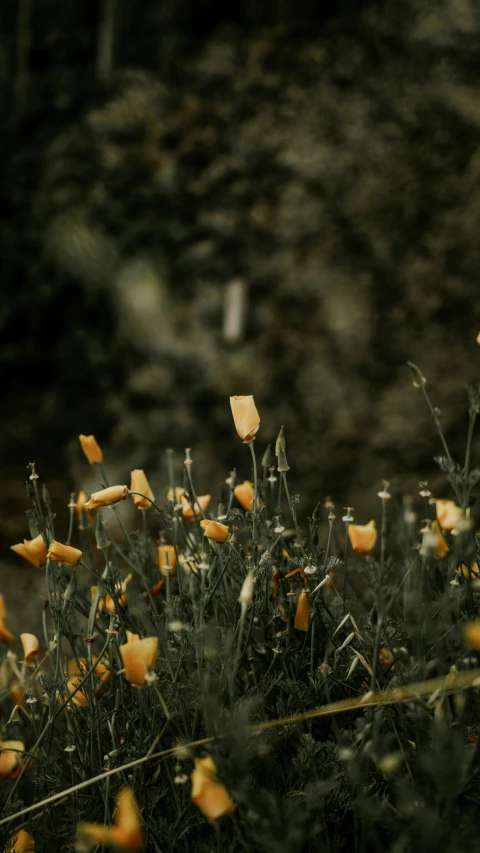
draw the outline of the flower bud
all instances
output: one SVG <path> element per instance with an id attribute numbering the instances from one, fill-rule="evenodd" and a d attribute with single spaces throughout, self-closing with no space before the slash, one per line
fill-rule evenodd
<path id="1" fill-rule="evenodd" d="M 159 569 L 161 574 L 165 577 L 168 572 L 170 576 L 176 573 L 177 566 L 176 565 L 176 561 L 175 548 L 171 545 L 159 544 L 158 549 Z"/>
<path id="2" fill-rule="evenodd" d="M 152 507 L 151 501 L 155 501 L 155 495 L 151 489 L 143 469 L 135 469 L 131 471 L 131 481 L 130 492 L 140 492 L 147 497 L 142 497 L 136 494 L 131 494 L 135 506 L 139 509 L 148 509 Z M 145 499 L 150 497 L 150 500 Z"/>
<path id="3" fill-rule="evenodd" d="M 7 849 L 13 853 L 34 853 L 35 847 L 35 840 L 29 833 L 22 829 L 9 838 L 6 849 Z"/>
<path id="4" fill-rule="evenodd" d="M 251 603 L 253 595 L 254 583 L 254 577 L 253 572 L 251 569 L 247 574 L 243 582 L 238 601 L 247 605 Z"/>
<path id="5" fill-rule="evenodd" d="M 200 522 L 200 525 L 204 531 L 204 535 L 208 538 L 218 543 L 225 543 L 229 536 L 229 530 L 228 526 L 219 522 L 205 519 Z"/>
<path id="6" fill-rule="evenodd" d="M 85 509 L 95 509 L 101 507 L 111 506 L 126 498 L 128 495 L 128 486 L 124 485 L 114 485 L 116 486 L 111 486 L 92 494 L 88 502 L 84 506 Z"/>
<path id="7" fill-rule="evenodd" d="M 234 396 L 230 397 L 230 403 L 235 426 L 237 433 L 244 443 L 249 443 L 255 439 L 260 423 L 260 418 L 254 402 L 254 398 L 251 396 Z"/>
<path id="8" fill-rule="evenodd" d="M 39 534 L 31 540 L 24 539 L 23 544 L 19 543 L 11 546 L 11 550 L 17 553 L 37 568 L 41 568 L 46 565 L 47 549 L 42 534 Z"/>
<path id="9" fill-rule="evenodd" d="M 81 434 L 79 438 L 83 451 L 89 463 L 93 465 L 102 463 L 103 459 L 103 455 L 101 449 L 98 444 L 93 435 L 88 436 Z"/>
<path id="10" fill-rule="evenodd" d="M 82 558 L 82 551 L 72 546 L 63 544 L 55 541 L 51 541 L 47 554 L 47 558 L 53 560 L 63 563 L 65 565 L 72 567 L 76 567 Z"/>
<path id="11" fill-rule="evenodd" d="M 277 469 L 280 472 L 285 472 L 289 470 L 288 462 L 286 456 L 286 442 L 283 425 L 282 425 L 278 436 L 276 440 L 275 449 L 275 454 L 277 457 L 278 462 Z"/>
<path id="12" fill-rule="evenodd" d="M 3 594 L 0 594 L 0 641 L 6 644 L 10 644 L 14 639 L 14 635 L 10 631 L 7 626 L 6 620 L 7 616 L 4 598 Z"/>

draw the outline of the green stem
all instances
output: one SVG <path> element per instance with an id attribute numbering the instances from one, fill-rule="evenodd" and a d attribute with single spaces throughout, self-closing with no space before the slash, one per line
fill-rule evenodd
<path id="1" fill-rule="evenodd" d="M 256 535 L 257 535 L 256 529 L 257 515 L 258 489 L 258 478 L 257 463 L 252 440 L 249 444 L 253 465 L 254 489 L 254 495 L 252 509 L 253 528 L 252 531 L 252 543 L 254 554 L 255 567 L 258 562 L 258 552 Z"/>

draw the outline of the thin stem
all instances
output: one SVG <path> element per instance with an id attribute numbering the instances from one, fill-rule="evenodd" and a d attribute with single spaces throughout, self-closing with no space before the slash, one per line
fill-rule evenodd
<path id="1" fill-rule="evenodd" d="M 257 508 L 258 498 L 258 476 L 256 456 L 253 446 L 254 442 L 250 440 L 249 444 L 253 465 L 254 489 L 254 495 L 252 509 L 253 528 L 252 531 L 252 543 L 254 554 L 255 566 L 258 562 L 258 552 L 256 534 Z"/>
<path id="2" fill-rule="evenodd" d="M 284 485 L 287 498 L 291 513 L 295 528 L 297 541 L 302 549 L 302 554 L 304 554 L 304 550 L 302 545 L 300 532 L 297 520 L 296 511 L 289 492 L 286 474 L 286 472 L 282 471 L 282 478 Z"/>

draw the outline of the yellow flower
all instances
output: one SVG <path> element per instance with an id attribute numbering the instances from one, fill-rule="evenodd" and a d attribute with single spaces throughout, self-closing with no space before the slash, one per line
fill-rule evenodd
<path id="1" fill-rule="evenodd" d="M 377 532 L 375 528 L 375 521 L 371 520 L 368 524 L 362 525 L 350 524 L 348 528 L 348 533 L 352 548 L 355 553 L 364 554 L 369 554 L 375 547 L 377 536 Z"/>
<path id="2" fill-rule="evenodd" d="M 37 568 L 45 567 L 47 552 L 47 548 L 45 545 L 42 534 L 39 534 L 31 540 L 24 539 L 23 544 L 20 543 L 10 546 L 12 550 L 20 555 Z"/>
<path id="3" fill-rule="evenodd" d="M 171 577 L 176 571 L 176 559 L 174 546 L 170 545 L 160 544 L 158 548 L 159 570 L 162 575 L 166 576 L 168 571 Z"/>
<path id="4" fill-rule="evenodd" d="M 480 651 L 480 621 L 472 622 L 466 624 L 463 628 L 463 636 L 466 642 L 470 647 L 476 651 Z"/>
<path id="5" fill-rule="evenodd" d="M 122 582 L 116 584 L 115 588 L 116 592 L 119 596 L 117 600 L 118 605 L 122 607 L 126 606 L 128 602 L 128 597 L 127 586 L 132 578 L 132 574 L 130 572 Z M 98 606 L 98 610 L 101 611 L 105 609 L 109 612 L 115 612 L 115 602 L 112 596 L 108 592 L 105 598 L 106 599 L 100 598 Z M 98 588 L 96 585 L 90 587 L 92 602 L 95 597 Z"/>
<path id="6" fill-rule="evenodd" d="M 297 603 L 296 614 L 295 612 L 294 628 L 301 631 L 306 632 L 308 631 L 309 614 L 309 603 L 307 591 L 303 590 L 302 591 L 299 596 Z"/>
<path id="7" fill-rule="evenodd" d="M 200 522 L 200 525 L 204 531 L 204 535 L 208 538 L 219 543 L 225 543 L 229 536 L 229 530 L 228 526 L 219 522 L 205 519 Z"/>
<path id="8" fill-rule="evenodd" d="M 9 838 L 7 845 L 8 853 L 34 853 L 35 847 L 35 840 L 29 833 L 22 829 Z"/>
<path id="9" fill-rule="evenodd" d="M 70 567 L 76 567 L 82 558 L 82 551 L 72 546 L 66 545 L 55 541 L 51 541 L 47 554 L 47 558 L 60 562 Z"/>
<path id="10" fill-rule="evenodd" d="M 254 493 L 254 485 L 249 481 L 244 481 L 243 483 L 236 486 L 234 490 L 234 495 L 236 499 L 245 511 L 251 512 L 253 507 Z"/>
<path id="11" fill-rule="evenodd" d="M 39 640 L 35 635 L 28 633 L 21 633 L 20 638 L 22 643 L 24 654 L 25 663 L 30 666 L 39 654 Z"/>
<path id="12" fill-rule="evenodd" d="M 254 402 L 254 398 L 251 396 L 234 396 L 230 397 L 230 403 L 235 426 L 237 433 L 244 443 L 248 443 L 254 440 L 260 424 L 260 418 Z"/>
<path id="13" fill-rule="evenodd" d="M 74 692 L 82 681 L 82 677 L 75 675 L 70 675 L 66 680 L 66 685 L 68 693 L 64 694 L 63 700 L 68 700 L 68 704 L 72 703 L 76 706 L 81 707 L 86 707 L 89 703 L 89 698 L 83 691 L 84 687 Z"/>
<path id="14" fill-rule="evenodd" d="M 124 485 L 115 485 L 91 494 L 89 501 L 84 504 L 84 508 L 92 510 L 100 507 L 104 507 L 113 505 L 124 499 L 128 496 L 128 486 Z"/>
<path id="15" fill-rule="evenodd" d="M 0 643 L 10 644 L 14 639 L 14 635 L 10 631 L 7 626 L 7 621 L 6 623 L 7 616 L 4 597 L 1 593 L 0 595 Z"/>
<path id="16" fill-rule="evenodd" d="M 130 491 L 135 492 L 139 492 L 154 502 L 155 498 L 153 491 L 151 489 L 143 469 L 135 469 L 131 471 L 131 482 Z M 152 505 L 148 500 L 138 495 L 132 494 L 131 496 L 136 507 L 140 509 L 149 509 Z"/>
<path id="17" fill-rule="evenodd" d="M 254 440 L 258 431 L 260 423 L 260 418 L 252 395 L 244 395 L 242 396 L 234 396 L 230 397 L 230 404 L 235 426 L 237 433 L 244 443 L 249 443 Z"/>
<path id="18" fill-rule="evenodd" d="M 147 675 L 149 669 L 153 671 L 155 667 L 155 661 L 158 644 L 158 637 L 147 637 L 140 640 L 137 635 L 127 632 L 127 643 L 120 646 L 120 651 L 122 658 L 125 671 L 125 677 L 130 683 L 140 687 L 146 686 L 145 676 Z"/>
<path id="19" fill-rule="evenodd" d="M 211 756 L 202 759 L 196 758 L 194 769 L 191 774 L 192 790 L 192 801 L 210 821 L 214 822 L 233 812 L 235 805 L 226 788 L 217 781 L 215 764 Z"/>
<path id="20" fill-rule="evenodd" d="M 200 496 L 198 498 L 198 505 L 195 501 L 194 507 L 195 511 L 195 517 L 199 517 L 201 514 L 199 507 L 200 507 L 202 511 L 206 510 L 209 504 L 211 499 L 211 494 Z M 193 520 L 194 516 L 194 512 L 190 504 L 183 495 L 181 499 L 183 510 L 183 515 L 184 519 L 189 520 Z"/>
<path id="21" fill-rule="evenodd" d="M 438 559 L 443 559 L 449 551 L 449 547 L 439 528 L 438 522 L 432 522 L 430 528 L 426 528 L 424 534 L 421 547 L 419 553 L 423 556 L 428 557 L 433 555 Z"/>
<path id="22" fill-rule="evenodd" d="M 103 459 L 102 451 L 93 435 L 88 436 L 81 434 L 79 438 L 83 451 L 89 463 L 93 465 L 102 463 Z"/>
<path id="23" fill-rule="evenodd" d="M 21 753 L 25 752 L 25 746 L 23 742 L 19 741 L 0 741 L 0 780 L 9 780 L 14 779 L 20 774 L 22 764 L 26 761 Z"/>
<path id="24" fill-rule="evenodd" d="M 144 834 L 142 829 L 139 810 L 132 790 L 128 787 L 122 787 L 118 793 L 116 799 L 116 807 L 113 826 L 106 826 L 101 824 L 84 822 L 77 825 L 77 849 L 84 851 L 90 850 L 94 845 L 111 846 L 119 850 L 131 853 L 138 853 L 142 850 L 144 842 Z"/>
<path id="25" fill-rule="evenodd" d="M 444 530 L 451 531 L 455 528 L 456 524 L 463 518 L 463 510 L 450 500 L 445 500 L 439 499 L 435 501 L 437 518 L 440 525 Z M 471 512 L 468 508 L 466 514 L 467 518 Z"/>
<path id="26" fill-rule="evenodd" d="M 76 659 L 70 659 L 68 662 L 68 673 L 71 675 L 79 675 L 84 677 L 89 670 L 90 666 L 86 658 L 82 657 Z M 110 670 L 106 663 L 100 661 L 95 668 L 94 673 L 100 680 L 104 684 L 109 683 L 110 677 Z M 98 656 L 92 655 L 92 665 L 96 662 Z M 75 696 L 73 700 L 74 702 L 76 697 Z"/>

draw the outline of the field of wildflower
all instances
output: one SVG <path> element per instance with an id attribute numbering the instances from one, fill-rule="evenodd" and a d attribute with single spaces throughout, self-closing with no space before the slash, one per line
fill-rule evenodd
<path id="1" fill-rule="evenodd" d="M 305 518 L 299 516 L 294 457 L 301 433 L 287 437 L 281 427 L 274 447 L 261 445 L 261 415 L 252 396 L 231 396 L 232 430 L 245 445 L 244 470 L 228 472 L 220 493 L 196 494 L 194 452 L 187 448 L 183 461 L 167 448 L 169 483 L 154 493 L 144 470 L 132 470 L 128 484 L 110 482 L 108 457 L 91 434 L 78 436 L 86 461 L 98 476 L 98 491 L 72 494 L 68 508 L 55 506 L 33 463 L 27 481 L 27 539 L 11 546 L 15 554 L 44 572 L 43 634 L 13 636 L 8 626 L 8 594 L 0 595 L 0 850 L 19 853 L 73 851 L 309 853 L 443 851 L 480 851 L 480 644 L 478 540 L 475 527 L 475 492 L 480 473 L 472 464 L 476 418 L 480 410 L 480 388 L 469 387 L 465 457 L 453 460 L 422 372 L 412 363 L 413 392 L 432 414 L 432 451 L 445 477 L 444 494 L 434 496 L 421 480 L 417 497 L 391 495 L 388 482 L 378 483 L 378 517 L 364 519 L 361 507 L 339 507 L 323 497 Z"/>

